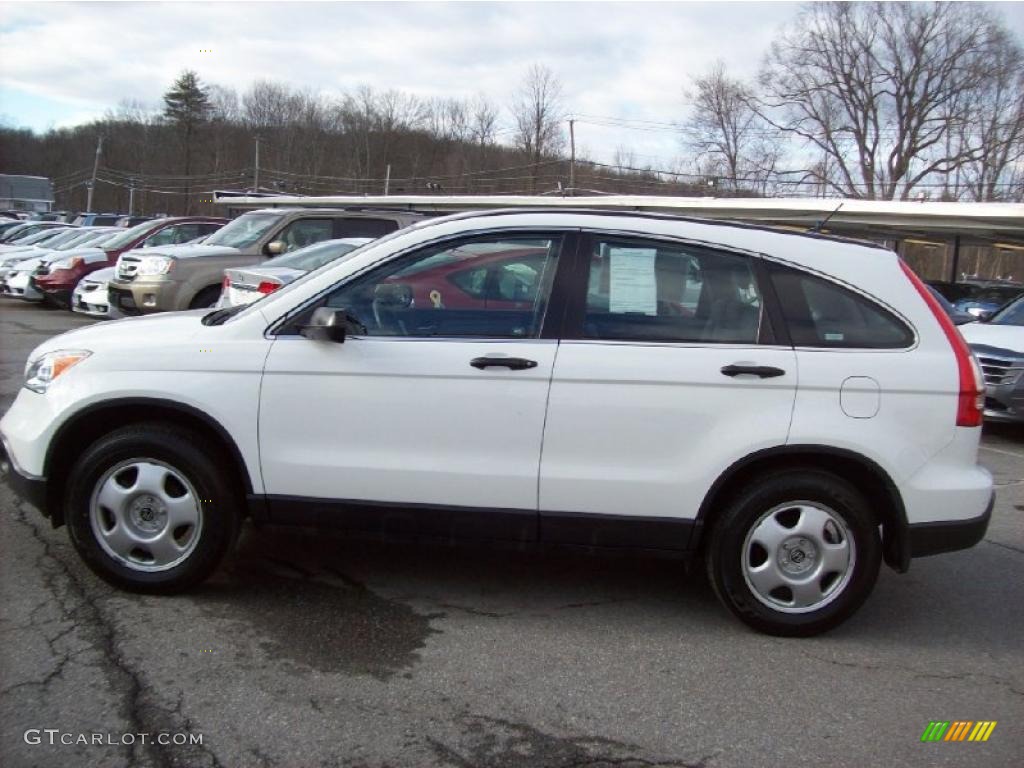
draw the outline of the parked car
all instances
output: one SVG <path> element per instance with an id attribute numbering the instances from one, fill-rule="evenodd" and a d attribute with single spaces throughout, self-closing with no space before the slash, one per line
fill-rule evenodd
<path id="1" fill-rule="evenodd" d="M 323 240 L 352 237 L 378 237 L 422 219 L 418 214 L 387 211 L 356 211 L 341 209 L 266 209 L 243 214 L 199 245 L 170 253 L 158 250 L 143 254 L 126 254 L 119 260 L 117 274 L 108 289 L 111 301 L 122 311 L 131 315 L 214 306 L 219 299 L 225 269 L 251 265 L 253 261 L 283 254 Z"/>
<path id="2" fill-rule="evenodd" d="M 972 546 L 985 535 L 993 503 L 993 477 L 977 464 L 984 386 L 976 361 L 951 321 L 921 281 L 890 250 L 809 234 L 624 213 L 491 211 L 437 219 L 393 233 L 291 283 L 254 304 L 90 326 L 47 340 L 29 355 L 23 388 L 0 424 L 12 484 L 57 526 L 68 524 L 72 543 L 88 566 L 113 585 L 160 594 L 189 588 L 209 576 L 235 539 L 241 518 L 342 527 L 364 533 L 649 550 L 683 559 L 701 554 L 717 594 L 734 615 L 758 630 L 781 635 L 812 635 L 851 617 L 872 590 L 882 561 L 903 573 L 914 558 Z M 455 308 L 445 301 L 452 282 L 432 266 L 456 260 L 488 273 L 500 253 L 521 254 L 514 301 Z"/>
<path id="3" fill-rule="evenodd" d="M 0 258 L 0 296 L 25 299 L 31 301 L 43 300 L 43 294 L 34 283 L 33 278 L 49 274 L 51 263 L 64 260 L 69 264 L 73 259 L 88 264 L 107 260 L 107 255 L 101 247 L 124 231 L 116 228 L 81 228 L 83 234 L 73 240 L 51 248 L 35 246 L 9 253 Z"/>
<path id="4" fill-rule="evenodd" d="M 957 309 L 945 298 L 942 293 L 933 286 L 929 285 L 928 288 L 936 300 L 953 321 L 958 326 L 977 321 L 976 317 L 968 312 Z"/>
<path id="5" fill-rule="evenodd" d="M 108 282 L 113 279 L 116 273 L 116 267 L 107 267 L 91 273 L 78 282 L 72 296 L 72 310 L 79 313 L 106 319 L 115 319 L 126 316 L 116 307 L 111 305 L 108 294 Z M 202 242 L 207 236 L 203 236 L 189 243 Z"/>
<path id="6" fill-rule="evenodd" d="M 229 307 L 253 302 L 293 281 L 307 273 L 349 253 L 372 240 L 371 238 L 342 238 L 320 242 L 268 260 L 259 265 L 242 268 L 225 270 L 218 307 Z"/>
<path id="7" fill-rule="evenodd" d="M 73 236 L 56 244 L 38 245 L 25 245 L 0 252 L 0 274 L 17 262 L 28 258 L 32 258 L 46 254 L 56 250 L 67 250 L 85 242 L 89 242 L 100 236 L 102 230 L 91 228 L 76 228 Z"/>
<path id="8" fill-rule="evenodd" d="M 931 283 L 958 311 L 967 312 L 976 319 L 991 314 L 1006 304 L 1024 293 L 1024 284 L 1010 280 L 988 280 L 973 278 L 954 283 L 936 282 Z"/>
<path id="9" fill-rule="evenodd" d="M 16 298 L 32 302 L 38 302 L 43 300 L 43 294 L 32 284 L 32 276 L 43 263 L 43 257 L 34 257 L 20 260 L 8 268 L 0 283 L 0 295 L 11 298 Z"/>
<path id="10" fill-rule="evenodd" d="M 985 418 L 994 421 L 1024 423 L 1024 295 L 1004 307 L 984 322 L 977 322 L 962 326 L 960 330 L 979 360 L 986 381 Z"/>
<path id="11" fill-rule="evenodd" d="M 123 227 L 131 227 L 141 223 L 153 220 L 154 217 L 150 216 L 127 216 L 127 215 L 119 218 L 116 223 L 116 226 Z"/>
<path id="12" fill-rule="evenodd" d="M 119 220 L 123 218 L 125 214 L 113 213 L 81 213 L 73 221 L 74 225 L 85 226 L 117 226 Z"/>
<path id="13" fill-rule="evenodd" d="M 110 305 L 107 289 L 109 281 L 113 278 L 116 272 L 116 267 L 108 267 L 92 273 L 83 278 L 76 287 L 72 296 L 71 308 L 75 312 L 105 319 L 114 319 L 125 316 L 117 308 Z"/>
<path id="14" fill-rule="evenodd" d="M 67 225 L 54 222 L 22 222 L 5 230 L 0 235 L 0 243 L 5 244 L 15 243 L 40 231 L 46 229 L 67 227 Z"/>
<path id="15" fill-rule="evenodd" d="M 37 245 L 44 246 L 49 243 L 59 242 L 67 237 L 69 233 L 74 234 L 79 228 L 66 227 L 55 227 L 43 229 L 19 239 L 15 242 L 0 245 L 0 256 L 19 250 L 24 250 Z"/>
<path id="16" fill-rule="evenodd" d="M 71 257 L 50 263 L 48 270 L 33 277 L 33 287 L 39 291 L 51 302 L 64 307 L 70 307 L 71 297 L 74 288 L 85 275 L 108 266 L 113 266 L 122 253 L 136 249 L 145 249 L 185 242 L 215 231 L 224 225 L 227 220 L 214 217 L 176 217 L 148 221 L 123 231 L 120 236 L 104 242 L 101 255 L 91 254 L 87 257 Z"/>
<path id="17" fill-rule="evenodd" d="M 14 228 L 22 226 L 25 222 L 16 218 L 11 219 L 5 219 L 0 222 L 0 241 L 2 241 L 3 237 Z"/>

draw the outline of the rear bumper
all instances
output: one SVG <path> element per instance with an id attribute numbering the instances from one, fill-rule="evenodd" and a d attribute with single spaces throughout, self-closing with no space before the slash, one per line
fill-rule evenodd
<path id="1" fill-rule="evenodd" d="M 910 557 L 915 558 L 970 548 L 981 541 L 988 528 L 996 496 L 992 493 L 987 506 L 981 516 L 961 520 L 928 522 L 911 524 L 907 527 L 907 536 L 910 552 Z"/>

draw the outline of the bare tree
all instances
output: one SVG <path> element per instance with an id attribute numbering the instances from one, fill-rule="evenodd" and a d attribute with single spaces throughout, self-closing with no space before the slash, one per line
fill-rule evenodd
<path id="1" fill-rule="evenodd" d="M 763 192 L 781 157 L 782 145 L 778 132 L 761 117 L 753 106 L 754 94 L 750 86 L 729 75 L 723 62 L 719 61 L 705 74 L 694 78 L 691 90 L 684 95 L 692 106 L 692 112 L 684 127 L 684 143 L 695 155 L 695 162 L 699 173 L 720 179 L 734 192 L 742 188 Z"/>
<path id="2" fill-rule="evenodd" d="M 978 152 L 959 169 L 968 195 L 976 201 L 990 201 L 1002 199 L 1020 199 L 1020 186 L 1014 183 L 1014 173 L 1020 174 L 1019 164 L 1024 160 L 1024 49 L 1008 34 L 998 34 L 993 40 L 989 56 L 994 69 L 973 95 L 969 103 L 970 122 L 957 123 L 955 141 L 964 146 L 978 146 Z"/>
<path id="3" fill-rule="evenodd" d="M 531 192 L 536 192 L 539 165 L 542 158 L 557 153 L 564 143 L 561 124 L 564 114 L 562 99 L 562 85 L 552 70 L 542 64 L 533 64 L 526 73 L 524 80 L 514 97 L 511 107 L 516 133 L 516 144 L 529 158 L 533 165 L 531 181 Z"/>
<path id="4" fill-rule="evenodd" d="M 484 93 L 479 93 L 472 98 L 469 104 L 470 120 L 470 133 L 473 141 L 482 149 L 489 145 L 494 143 L 497 133 L 498 118 L 499 114 L 498 109 Z"/>
<path id="5" fill-rule="evenodd" d="M 876 199 L 907 198 L 925 179 L 954 170 L 979 156 L 979 143 L 945 142 L 954 125 L 969 122 L 970 97 L 992 74 L 993 64 L 986 55 L 1003 26 L 982 4 L 952 3 L 818 3 L 807 4 L 796 21 L 773 44 L 760 77 L 764 97 L 756 103 L 758 114 L 826 157 L 829 176 L 823 177 L 808 169 L 814 180 L 845 196 Z"/>

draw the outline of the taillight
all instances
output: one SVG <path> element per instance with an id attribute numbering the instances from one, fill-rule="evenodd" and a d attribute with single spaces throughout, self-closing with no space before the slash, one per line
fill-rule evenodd
<path id="1" fill-rule="evenodd" d="M 260 293 L 265 295 L 273 292 L 280 288 L 283 285 L 281 283 L 266 281 L 264 281 L 258 284 L 257 291 Z"/>
<path id="2" fill-rule="evenodd" d="M 231 284 L 231 280 L 229 276 L 225 275 L 222 282 L 222 290 L 227 290 Z"/>
<path id="3" fill-rule="evenodd" d="M 953 349 L 957 363 L 959 382 L 959 388 L 956 418 L 956 425 L 966 427 L 978 427 L 982 425 L 985 394 L 983 374 L 978 363 L 967 344 L 951 319 L 932 294 L 928 288 L 901 258 L 900 265 L 906 275 L 932 312 L 946 336 Z"/>

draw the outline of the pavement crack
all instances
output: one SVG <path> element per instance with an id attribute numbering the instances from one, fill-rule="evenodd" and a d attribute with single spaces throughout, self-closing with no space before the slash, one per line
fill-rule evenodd
<path id="1" fill-rule="evenodd" d="M 1015 546 L 996 541 L 985 537 L 984 541 L 989 544 L 995 545 L 995 546 L 1015 552 L 1019 554 L 1024 554 L 1024 548 L 1015 547 Z"/>
<path id="2" fill-rule="evenodd" d="M 121 698 L 122 715 L 129 733 L 194 732 L 190 718 L 183 715 L 182 693 L 178 697 L 176 707 L 169 710 L 158 705 L 141 672 L 129 663 L 120 644 L 116 622 L 87 584 L 54 550 L 52 542 L 40 533 L 39 529 L 20 508 L 14 516 L 15 521 L 26 528 L 43 550 L 35 561 L 43 575 L 44 587 L 61 609 L 63 618 L 75 618 L 74 626 L 56 636 L 55 640 L 64 637 L 73 629 L 80 629 L 92 635 L 92 647 L 72 653 L 60 654 L 57 666 L 41 681 L 32 681 L 44 686 L 58 678 L 72 659 L 87 650 L 97 651 L 102 661 L 101 667 L 111 687 Z M 152 738 L 145 741 L 139 740 L 124 746 L 128 766 L 149 765 L 159 768 L 173 768 L 187 752 L 187 764 L 191 766 L 205 765 L 211 768 L 224 768 L 215 753 L 203 744 L 191 744 L 186 747 L 175 747 L 175 753 Z"/>
<path id="3" fill-rule="evenodd" d="M 916 679 L 967 680 L 978 679 L 987 681 L 991 684 L 1005 687 L 1015 695 L 1024 695 L 1024 691 L 1017 688 L 1012 682 L 987 673 L 961 672 L 942 674 L 924 671 L 901 665 L 875 664 L 860 662 L 844 661 L 822 657 L 803 651 L 803 655 L 807 658 L 824 663 L 842 667 L 889 673 L 898 672 L 906 674 Z"/>

